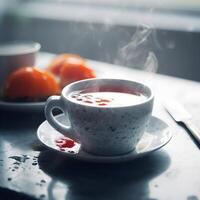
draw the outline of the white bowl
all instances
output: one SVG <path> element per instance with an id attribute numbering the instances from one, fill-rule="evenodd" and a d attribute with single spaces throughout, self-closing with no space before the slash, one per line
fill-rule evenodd
<path id="1" fill-rule="evenodd" d="M 20 67 L 27 66 L 33 66 L 35 63 L 36 58 L 36 54 L 40 49 L 41 45 L 39 43 L 33 42 L 19 42 L 15 41 L 13 42 L 9 42 L 1 44 L 0 45 L 0 88 L 2 88 L 5 80 L 10 73 L 16 69 Z"/>

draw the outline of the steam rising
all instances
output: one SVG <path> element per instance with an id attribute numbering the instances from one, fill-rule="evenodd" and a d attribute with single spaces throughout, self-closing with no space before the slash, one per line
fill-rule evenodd
<path id="1" fill-rule="evenodd" d="M 149 41 L 150 36 L 153 30 L 150 26 L 146 25 L 141 25 L 143 26 L 138 26 L 130 42 L 125 46 L 121 48 L 118 52 L 117 59 L 115 60 L 115 64 L 125 65 L 126 66 L 151 72 L 156 72 L 158 67 L 158 63 L 155 54 L 151 51 Z"/>

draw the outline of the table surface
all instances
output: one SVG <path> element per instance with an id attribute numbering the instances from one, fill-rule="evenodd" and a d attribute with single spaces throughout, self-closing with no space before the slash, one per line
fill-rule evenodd
<path id="1" fill-rule="evenodd" d="M 88 62 L 96 70 L 99 77 L 121 78 L 142 81 L 148 84 L 154 89 L 155 95 L 155 102 L 153 114 L 166 122 L 170 127 L 173 134 L 172 140 L 165 146 L 161 149 L 149 155 L 131 162 L 116 164 L 99 164 L 83 162 L 68 159 L 65 157 L 48 149 L 39 142 L 36 136 L 36 132 L 39 124 L 44 120 L 43 112 L 37 113 L 20 113 L 12 111 L 6 111 L 0 110 L 0 188 L 0 194 L 4 196 L 4 199 L 32 199 L 87 200 L 99 199 L 104 200 L 140 199 L 155 200 L 200 200 L 200 151 L 199 147 L 193 140 L 188 132 L 181 126 L 175 123 L 162 106 L 161 100 L 166 100 L 170 97 L 174 97 L 183 104 L 192 115 L 195 123 L 198 127 L 200 120 L 199 116 L 200 108 L 200 83 L 166 76 L 138 71 L 132 69 L 99 62 Z M 47 54 L 39 54 L 39 65 L 44 65 L 51 56 Z"/>

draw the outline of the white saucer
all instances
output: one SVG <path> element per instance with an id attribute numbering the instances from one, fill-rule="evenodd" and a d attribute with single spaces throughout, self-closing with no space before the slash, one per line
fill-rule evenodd
<path id="1" fill-rule="evenodd" d="M 86 152 L 81 149 L 81 145 L 79 143 L 75 143 L 75 146 L 71 148 L 65 148 L 61 151 L 59 147 L 56 146 L 56 144 L 55 140 L 56 140 L 62 137 L 63 138 L 64 136 L 53 128 L 51 127 L 47 121 L 44 121 L 39 127 L 37 131 L 37 135 L 39 139 L 43 144 L 52 149 L 68 157 L 70 157 L 78 160 L 94 162 L 102 162 L 107 163 L 120 162 L 129 161 L 134 159 L 145 155 L 159 149 L 169 142 L 172 136 L 168 125 L 163 121 L 162 120 L 155 117 L 151 117 L 149 125 L 147 129 L 139 143 L 134 151 L 124 155 L 116 156 L 97 156 Z M 63 114 L 61 115 L 56 116 L 57 120 L 61 122 L 66 124 L 68 123 Z"/>

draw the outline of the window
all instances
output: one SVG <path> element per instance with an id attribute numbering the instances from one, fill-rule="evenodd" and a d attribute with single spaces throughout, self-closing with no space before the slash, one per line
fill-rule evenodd
<path id="1" fill-rule="evenodd" d="M 199 11 L 200 9 L 200 2 L 197 0 L 150 0 L 103 0 L 28 0 L 29 2 L 34 1 L 34 2 L 39 1 L 37 2 L 55 3 L 66 4 L 64 3 L 71 4 L 77 4 L 99 6 L 107 6 L 123 8 L 128 8 L 133 7 L 138 8 L 136 7 L 154 8 L 158 8 L 183 11 L 194 11 L 192 12 Z"/>
<path id="2" fill-rule="evenodd" d="M 198 43 L 200 39 L 200 0 L 13 0 L 12 3 L 2 0 L 5 2 L 7 10 L 7 18 L 4 27 L 4 34 L 0 34 L 0 39 L 5 40 L 15 39 L 20 40 L 33 40 L 42 43 L 42 50 L 55 53 L 68 52 L 80 54 L 86 58 L 133 67 L 142 66 L 141 62 L 135 62 L 136 58 L 146 58 L 141 61 L 149 66 L 155 66 L 154 53 L 158 61 L 158 71 L 161 73 L 199 80 L 199 75 L 195 71 L 200 62 Z M 140 44 L 144 41 L 142 45 L 138 45 L 136 50 L 132 44 L 133 40 Z M 122 60 L 123 56 L 130 53 L 131 57 L 128 56 L 128 60 Z M 139 36 L 143 35 L 143 38 L 137 37 L 137 33 Z M 144 30 L 139 28 L 144 26 Z M 148 40 L 143 41 L 146 37 Z"/>

